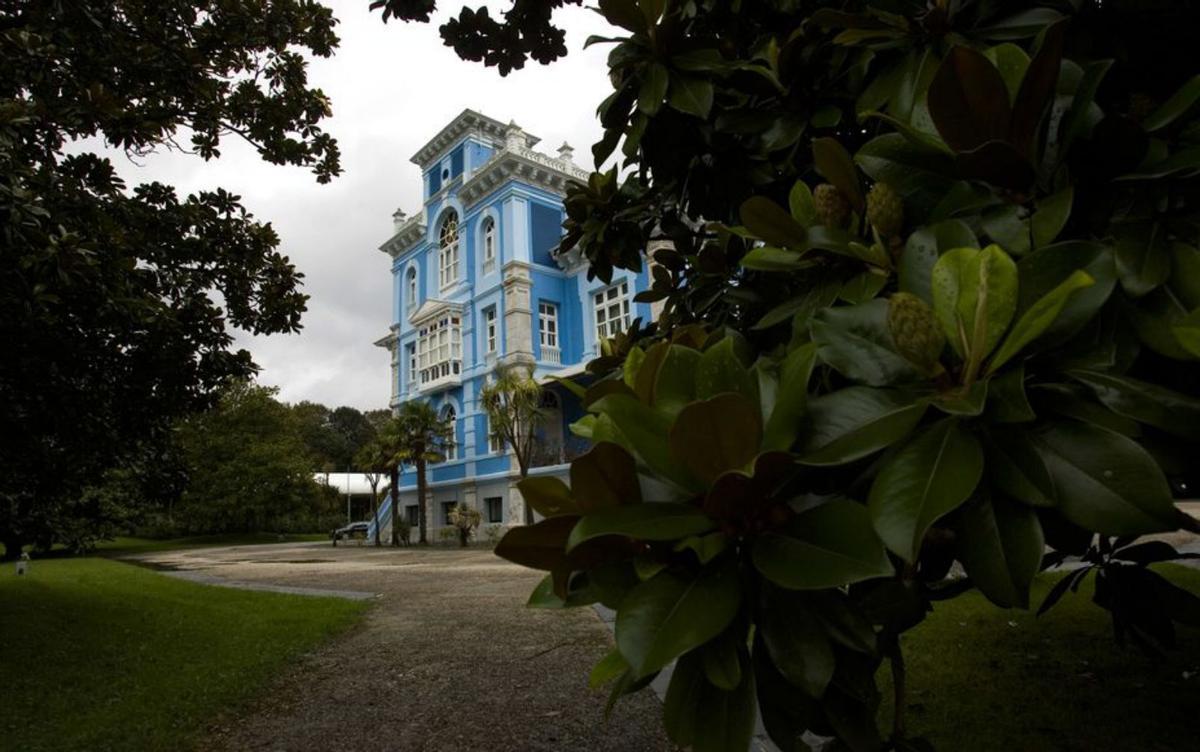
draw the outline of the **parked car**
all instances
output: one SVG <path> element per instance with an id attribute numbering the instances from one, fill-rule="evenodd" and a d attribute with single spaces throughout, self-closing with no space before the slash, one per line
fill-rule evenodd
<path id="1" fill-rule="evenodd" d="M 352 539 L 365 540 L 370 526 L 370 522 L 363 521 L 359 522 L 354 522 L 334 530 L 331 534 L 333 545 L 336 546 L 339 540 L 346 539 Z"/>

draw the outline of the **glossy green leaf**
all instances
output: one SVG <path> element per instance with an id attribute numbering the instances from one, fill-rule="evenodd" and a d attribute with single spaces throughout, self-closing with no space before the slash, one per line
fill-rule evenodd
<path id="1" fill-rule="evenodd" d="M 531 525 L 510 528 L 496 546 L 495 555 L 522 566 L 546 571 L 553 570 L 565 560 L 567 541 L 579 518 L 572 516 L 560 516 L 546 519 Z"/>
<path id="2" fill-rule="evenodd" d="M 597 511 L 580 518 L 565 540 L 565 549 L 569 551 L 589 540 L 603 536 L 616 535 L 651 541 L 672 540 L 705 533 L 712 529 L 715 524 L 699 508 L 688 504 L 661 502 L 654 502 L 623 506 Z"/>
<path id="3" fill-rule="evenodd" d="M 696 397 L 700 399 L 706 399 L 722 393 L 736 393 L 757 404 L 759 398 L 758 387 L 755 377 L 736 354 L 734 338 L 727 336 L 703 352 L 697 366 L 695 377 Z"/>
<path id="4" fill-rule="evenodd" d="M 724 752 L 748 749 L 754 732 L 757 703 L 755 693 L 754 673 L 743 647 L 738 649 L 737 657 L 741 665 L 741 682 L 730 692 L 712 685 L 706 678 L 703 657 L 700 651 L 687 654 L 676 664 L 664 703 L 664 728 L 672 741 L 681 748 L 686 747 L 695 752 Z"/>
<path id="5" fill-rule="evenodd" d="M 1164 227 L 1156 224 L 1151 226 L 1139 225 L 1128 228 L 1117 236 L 1115 250 L 1116 269 L 1123 288 L 1131 297 L 1141 297 L 1163 284 L 1171 276 L 1171 257 Z"/>
<path id="6" fill-rule="evenodd" d="M 673 344 L 668 347 L 654 380 L 653 399 L 654 408 L 669 415 L 676 415 L 685 405 L 696 399 L 696 374 L 702 354 L 691 347 Z"/>
<path id="7" fill-rule="evenodd" d="M 724 393 L 710 399 L 690 403 L 680 412 L 670 432 L 670 451 L 674 460 L 708 486 L 726 471 L 745 469 L 759 452 L 762 439 L 761 415 L 756 403 L 739 394 Z"/>
<path id="8" fill-rule="evenodd" d="M 523 499 L 539 514 L 546 518 L 564 515 L 579 515 L 579 510 L 567 485 L 558 478 L 550 476 L 523 478 L 517 485 Z"/>
<path id="9" fill-rule="evenodd" d="M 808 386 L 816 360 L 816 344 L 811 343 L 791 351 L 784 360 L 780 370 L 779 385 L 774 406 L 766 423 L 763 440 L 763 450 L 788 451 L 794 445 L 808 401 Z"/>
<path id="10" fill-rule="evenodd" d="M 566 608 L 567 603 L 554 592 L 554 575 L 547 574 L 539 583 L 531 594 L 525 605 L 530 608 L 559 609 Z"/>
<path id="11" fill-rule="evenodd" d="M 1056 487 L 1058 508 L 1068 520 L 1087 529 L 1108 535 L 1137 535 L 1175 529 L 1175 509 L 1170 490 L 1159 466 L 1141 446 L 1127 437 L 1086 423 L 1064 421 L 1048 425 L 1036 434 L 1036 442 Z"/>
<path id="12" fill-rule="evenodd" d="M 990 429 L 983 438 L 988 476 L 992 483 L 1006 495 L 1033 507 L 1054 507 L 1057 493 L 1055 489 L 1054 482 L 1044 459 L 1024 428 L 996 426 Z"/>
<path id="13" fill-rule="evenodd" d="M 749 250 L 740 260 L 740 264 L 743 268 L 760 271 L 792 271 L 812 267 L 815 263 L 800 252 L 771 246 L 759 246 Z"/>
<path id="14" fill-rule="evenodd" d="M 807 235 L 805 227 L 788 212 L 771 200 L 761 196 L 753 196 L 742 203 L 739 214 L 742 224 L 759 238 L 765 241 L 768 245 L 786 248 L 800 248 L 804 246 Z"/>
<path id="15" fill-rule="evenodd" d="M 891 575 L 892 568 L 882 544 L 872 528 L 871 518 L 864 506 L 852 501 L 843 499 L 828 502 L 800 514 L 780 533 L 768 533 L 757 538 L 754 543 L 753 558 L 755 566 L 767 579 L 784 588 L 804 590 L 838 587 L 867 579 Z"/>
<path id="16" fill-rule="evenodd" d="M 1037 417 L 1028 400 L 1024 385 L 1025 372 L 1023 364 L 990 378 L 988 410 L 991 420 L 997 423 L 1020 423 L 1032 421 Z"/>
<path id="17" fill-rule="evenodd" d="M 638 109 L 645 114 L 653 116 L 658 112 L 666 96 L 669 80 L 669 73 L 666 67 L 660 63 L 652 62 L 644 68 L 645 77 L 639 90 L 638 101 Z"/>
<path id="18" fill-rule="evenodd" d="M 700 564 L 706 564 L 714 559 L 728 548 L 730 541 L 729 537 L 721 532 L 714 532 L 699 536 L 691 536 L 680 541 L 673 549 L 678 552 L 686 550 L 690 550 L 694 552 Z"/>
<path id="19" fill-rule="evenodd" d="M 992 359 L 989 368 L 990 372 L 997 370 L 1019 353 L 1048 329 L 1060 315 L 1070 298 L 1078 291 L 1093 285 L 1096 281 L 1083 270 L 1077 270 L 1063 282 L 1023 312 Z"/>
<path id="20" fill-rule="evenodd" d="M 1030 220 L 1033 238 L 1033 248 L 1037 249 L 1050 244 L 1056 239 L 1065 226 L 1070 216 L 1074 194 L 1074 186 L 1068 186 L 1062 190 L 1040 201 L 1037 208 Z"/>
<path id="21" fill-rule="evenodd" d="M 886 386 L 923 380 L 923 375 L 912 363 L 895 351 L 887 321 L 888 304 L 886 300 L 878 299 L 860 305 L 828 308 L 815 314 L 811 324 L 812 339 L 818 345 L 818 355 L 821 360 L 853 381 L 873 386 Z"/>
<path id="22" fill-rule="evenodd" d="M 988 141 L 1001 140 L 1007 136 L 1012 112 L 1012 106 L 1004 79 L 994 65 L 983 54 L 965 46 L 952 48 L 940 65 L 930 85 L 928 96 L 929 109 L 940 135 L 955 151 L 970 151 Z"/>
<path id="23" fill-rule="evenodd" d="M 884 464 L 871 487 L 868 506 L 875 529 L 888 548 L 907 561 L 915 561 L 926 532 L 937 520 L 963 503 L 977 487 L 983 470 L 983 453 L 976 438 L 961 428 L 956 419 L 946 419 L 936 424 L 899 449 Z"/>
<path id="24" fill-rule="evenodd" d="M 966 505 L 961 512 L 957 529 L 958 556 L 971 580 L 990 601 L 1004 608 L 1028 608 L 1030 584 L 1041 566 L 1044 544 L 1041 526 L 1033 509 L 1000 500 L 981 498 Z"/>
<path id="25" fill-rule="evenodd" d="M 628 670 L 628 665 L 618 649 L 614 648 L 607 653 L 593 668 L 589 675 L 588 684 L 590 688 L 595 689 L 616 679 Z"/>
<path id="26" fill-rule="evenodd" d="M 1192 78 L 1155 111 L 1142 122 L 1142 127 L 1148 132 L 1154 132 L 1168 126 L 1193 107 L 1200 98 L 1200 74 Z"/>
<path id="27" fill-rule="evenodd" d="M 586 453 L 572 461 L 569 472 L 572 494 L 580 512 L 587 514 L 603 509 L 642 502 L 642 497 L 634 459 L 625 449 L 614 443 L 601 441 L 594 444 Z M 525 480 L 520 485 L 523 493 Z"/>
<path id="28" fill-rule="evenodd" d="M 1161 429 L 1176 436 L 1193 441 L 1200 441 L 1200 400 L 1153 383 L 1119 375 L 1087 370 L 1076 370 L 1067 372 L 1073 378 L 1088 386 L 1103 404 L 1117 414 Z"/>
<path id="29" fill-rule="evenodd" d="M 965 390 L 961 387 L 957 387 L 951 390 L 938 393 L 933 399 L 932 404 L 947 414 L 971 417 L 977 416 L 983 413 L 988 399 L 989 389 L 989 381 L 983 380 L 974 382 L 970 387 Z"/>
<path id="30" fill-rule="evenodd" d="M 1018 263 L 1019 287 L 1018 291 L 1017 316 L 1022 317 L 1034 305 L 1080 270 L 1086 272 L 1096 283 L 1071 295 L 1051 325 L 1042 334 L 1042 343 L 1054 342 L 1078 331 L 1092 319 L 1108 299 L 1116 284 L 1116 273 L 1111 251 L 1106 246 L 1096 243 L 1070 241 L 1052 245 L 1036 250 Z"/>
<path id="31" fill-rule="evenodd" d="M 741 668 L 739 657 L 739 644 L 728 632 L 716 639 L 707 643 L 700 649 L 705 675 L 709 683 L 719 689 L 729 691 L 735 690 L 742 681 Z"/>
<path id="32" fill-rule="evenodd" d="M 950 343 L 964 360 L 971 358 L 981 360 L 997 345 L 1010 323 L 1017 304 L 1017 268 L 1010 256 L 996 245 L 980 250 L 969 248 L 955 249 L 941 256 L 933 268 L 932 289 L 934 310 Z"/>
<path id="33" fill-rule="evenodd" d="M 982 228 L 989 238 L 1014 256 L 1025 256 L 1032 248 L 1030 220 L 1021 207 L 1008 204 L 985 210 L 981 217 Z"/>
<path id="34" fill-rule="evenodd" d="M 789 194 L 789 207 L 792 218 L 803 227 L 810 228 L 816 221 L 816 211 L 811 189 L 804 181 L 798 180 L 793 186 Z"/>
<path id="35" fill-rule="evenodd" d="M 826 137 L 812 140 L 813 157 L 816 169 L 825 179 L 838 188 L 856 210 L 860 212 L 865 208 L 865 197 L 855 164 L 843 145 L 834 138 Z"/>
<path id="36" fill-rule="evenodd" d="M 663 412 L 642 404 L 637 398 L 626 394 L 607 394 L 591 405 L 590 409 L 608 419 L 620 433 L 620 437 L 629 442 L 624 448 L 631 450 L 648 465 L 668 477 L 677 480 L 681 475 L 673 471 L 667 440 L 672 418 Z"/>
<path id="37" fill-rule="evenodd" d="M 1019 90 L 1030 62 L 1029 55 L 1020 47 L 1011 43 L 1005 43 L 991 48 L 984 51 L 985 56 L 991 61 L 1000 74 L 1008 91 L 1010 101 L 1015 99 Z"/>
<path id="38" fill-rule="evenodd" d="M 927 401 L 914 398 L 912 394 L 896 390 L 887 390 L 864 387 L 848 387 L 809 401 L 809 434 L 805 438 L 801 464 L 822 466 L 844 464 L 862 458 L 887 447 L 905 437 L 916 427 L 928 406 Z"/>
<path id="39" fill-rule="evenodd" d="M 945 220 L 934 225 L 920 227 L 909 236 L 899 263 L 898 278 L 900 290 L 917 295 L 928 303 L 932 304 L 932 270 L 940 255 L 954 248 L 965 247 L 978 247 L 978 241 L 968 225 L 960 220 Z"/>
<path id="40" fill-rule="evenodd" d="M 1200 307 L 1184 317 L 1171 327 L 1171 333 L 1182 348 L 1196 358 L 1200 358 Z"/>
<path id="41" fill-rule="evenodd" d="M 814 699 L 821 698 L 834 674 L 836 659 L 833 649 L 822 625 L 813 612 L 811 605 L 801 594 L 765 587 L 759 625 L 764 643 L 775 666 L 787 681 Z"/>
<path id="42" fill-rule="evenodd" d="M 737 613 L 741 597 L 736 568 L 729 566 L 710 566 L 694 576 L 665 570 L 632 589 L 622 602 L 617 614 L 615 629 L 617 645 L 638 679 L 655 672 L 680 655 L 709 641 L 724 631 Z"/>
<path id="43" fill-rule="evenodd" d="M 888 274 L 870 270 L 862 272 L 848 280 L 839 291 L 839 298 L 851 304 L 861 304 L 870 301 L 876 297 L 886 284 L 888 280 Z"/>
<path id="44" fill-rule="evenodd" d="M 670 86 L 669 104 L 675 109 L 684 113 L 694 115 L 702 119 L 707 119 L 713 104 L 714 89 L 712 83 L 702 79 L 689 76 L 678 75 L 671 77 Z"/>

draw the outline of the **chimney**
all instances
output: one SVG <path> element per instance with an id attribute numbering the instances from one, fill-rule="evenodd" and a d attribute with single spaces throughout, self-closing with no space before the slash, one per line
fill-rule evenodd
<path id="1" fill-rule="evenodd" d="M 515 121 L 511 121 L 505 132 L 505 148 L 509 150 L 515 150 L 526 146 L 526 136 L 522 129 L 517 125 Z"/>
<path id="2" fill-rule="evenodd" d="M 565 141 L 557 150 L 559 162 L 560 161 L 567 165 L 573 165 L 573 148 Z"/>

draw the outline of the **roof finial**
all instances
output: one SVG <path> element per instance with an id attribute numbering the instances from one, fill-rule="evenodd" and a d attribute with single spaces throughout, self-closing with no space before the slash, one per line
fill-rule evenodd
<path id="1" fill-rule="evenodd" d="M 526 147 L 526 136 L 524 132 L 515 121 L 510 121 L 505 133 L 505 148 L 511 150 Z"/>
<path id="2" fill-rule="evenodd" d="M 397 208 L 392 215 L 393 219 L 394 231 L 398 232 L 405 222 L 407 218 L 406 214 L 402 208 Z"/>
<path id="3" fill-rule="evenodd" d="M 573 164 L 573 148 L 568 143 L 564 141 L 557 151 L 559 160 L 564 163 L 569 164 Z"/>

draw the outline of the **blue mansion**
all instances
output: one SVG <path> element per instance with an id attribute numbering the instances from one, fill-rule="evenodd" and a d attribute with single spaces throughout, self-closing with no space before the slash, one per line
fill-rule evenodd
<path id="1" fill-rule="evenodd" d="M 572 163 L 572 150 L 564 143 L 554 158 L 532 148 L 540 141 L 513 123 L 507 124 L 465 109 L 410 159 L 422 169 L 424 207 L 411 217 L 399 210 L 393 215 L 394 232 L 379 248 L 390 256 L 393 287 L 390 330 L 377 344 L 391 354 L 391 408 L 412 400 L 426 400 L 453 424 L 456 442 L 446 461 L 430 466 L 426 517 L 435 540 L 453 504 L 462 502 L 480 509 L 484 527 L 522 523 L 525 507 L 516 486 L 518 466 L 502 444 L 492 441 L 478 394 L 499 368 L 520 363 L 533 369 L 534 378 L 578 374 L 597 353 L 599 341 L 629 327 L 634 318 L 650 319 L 651 307 L 632 298 L 648 286 L 648 275 L 617 271 L 611 284 L 586 280 L 586 263 L 576 254 L 554 254 L 562 234 L 562 200 L 568 180 L 586 181 L 588 173 Z M 542 398 L 547 417 L 541 428 L 532 474 L 566 475 L 567 460 L 583 448 L 567 427 L 583 413 L 570 394 L 548 382 Z M 418 508 L 415 473 L 406 465 L 400 481 L 400 510 L 415 526 Z M 381 509 L 381 522 L 389 528 L 390 508 Z"/>

